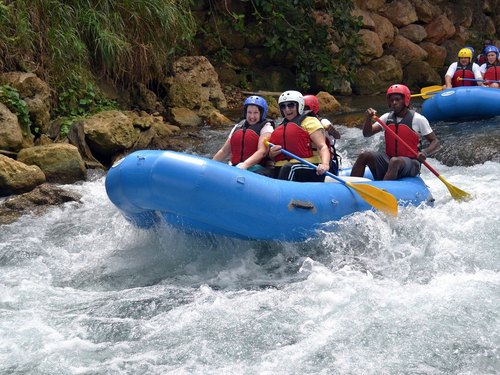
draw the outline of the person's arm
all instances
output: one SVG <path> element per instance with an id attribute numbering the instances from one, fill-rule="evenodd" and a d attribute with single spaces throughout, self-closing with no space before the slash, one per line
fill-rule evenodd
<path id="1" fill-rule="evenodd" d="M 340 139 L 340 134 L 329 120 L 325 118 L 321 119 L 321 121 L 323 126 L 328 133 L 330 135 L 335 139 Z"/>
<path id="2" fill-rule="evenodd" d="M 438 151 L 440 147 L 439 141 L 434 132 L 432 132 L 424 136 L 424 137 L 429 143 L 428 147 L 420 151 L 417 156 L 417 160 L 421 162 L 425 161 L 427 157 Z"/>
<path id="3" fill-rule="evenodd" d="M 363 126 L 363 136 L 365 137 L 369 137 L 381 131 L 382 127 L 377 123 L 373 123 L 373 116 L 376 115 L 376 111 L 372 108 L 368 108 L 366 111 L 366 115 L 365 120 Z"/>
<path id="4" fill-rule="evenodd" d="M 459 63 L 455 62 L 451 64 L 450 65 L 445 75 L 444 79 L 445 83 L 443 89 L 452 88 L 452 79 L 456 71 L 457 65 Z"/>
<path id="5" fill-rule="evenodd" d="M 445 89 L 452 88 L 452 77 L 448 75 L 445 75 L 445 79 L 444 77 L 445 83 L 443 88 Z"/>
<path id="6" fill-rule="evenodd" d="M 212 159 L 217 161 L 221 161 L 221 162 L 230 158 L 231 154 L 231 149 L 230 138 L 228 138 L 224 144 L 219 150 L 213 157 Z"/>
<path id="7" fill-rule="evenodd" d="M 325 140 L 325 134 L 324 129 L 319 129 L 310 134 L 311 141 L 315 144 L 321 159 L 321 163 L 317 166 L 316 173 L 319 175 L 321 175 L 328 171 L 330 167 L 330 152 Z"/>
<path id="8" fill-rule="evenodd" d="M 414 113 L 414 122 L 416 122 L 416 128 L 413 129 L 424 136 L 423 137 L 430 143 L 426 148 L 421 150 L 417 155 L 417 159 L 421 162 L 425 161 L 427 157 L 438 151 L 440 149 L 440 145 L 438 140 L 435 134 L 430 126 L 429 121 L 422 115 L 418 113 Z"/>
<path id="9" fill-rule="evenodd" d="M 262 159 L 266 156 L 268 152 L 268 148 L 265 144 L 264 141 L 269 139 L 272 133 L 271 132 L 267 132 L 260 135 L 258 143 L 258 149 L 248 158 L 243 162 L 237 165 L 238 168 L 243 169 L 247 169 L 261 162 Z"/>

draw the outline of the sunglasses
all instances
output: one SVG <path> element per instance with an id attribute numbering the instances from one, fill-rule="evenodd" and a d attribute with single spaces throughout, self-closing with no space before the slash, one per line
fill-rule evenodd
<path id="1" fill-rule="evenodd" d="M 283 110 L 286 108 L 291 109 L 295 107 L 296 105 L 296 103 L 292 102 L 288 102 L 290 103 L 284 103 L 280 104 L 280 109 Z"/>

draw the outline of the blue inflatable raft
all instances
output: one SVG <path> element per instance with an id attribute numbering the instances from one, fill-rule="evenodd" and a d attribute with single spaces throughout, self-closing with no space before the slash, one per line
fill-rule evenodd
<path id="1" fill-rule="evenodd" d="M 108 197 L 130 223 L 140 228 L 150 228 L 163 221 L 184 231 L 214 234 L 244 239 L 298 241 L 314 236 L 316 230 L 324 223 L 338 220 L 347 215 L 372 208 L 355 191 L 340 183 L 301 183 L 273 179 L 202 157 L 170 151 L 147 150 L 134 152 L 116 163 L 108 172 L 105 183 Z M 419 205 L 423 203 L 432 203 L 433 197 L 420 177 L 392 181 L 373 181 L 362 178 L 363 182 L 392 193 L 398 200 L 399 205 Z"/>
<path id="2" fill-rule="evenodd" d="M 454 121 L 458 122 L 479 120 L 496 116 L 500 116 L 500 89 L 477 86 L 464 86 L 444 90 L 435 94 L 424 102 L 422 106 L 422 113 L 430 122 L 445 121 L 449 122 Z"/>

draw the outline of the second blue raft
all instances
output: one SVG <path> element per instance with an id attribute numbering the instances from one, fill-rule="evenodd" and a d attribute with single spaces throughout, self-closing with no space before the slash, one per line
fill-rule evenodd
<path id="1" fill-rule="evenodd" d="M 425 100 L 422 106 L 422 114 L 431 122 L 443 121 L 452 122 L 461 122 L 479 120 L 496 116 L 500 116 L 500 89 L 477 86 L 464 86 L 444 90 L 435 94 L 430 98 Z"/>

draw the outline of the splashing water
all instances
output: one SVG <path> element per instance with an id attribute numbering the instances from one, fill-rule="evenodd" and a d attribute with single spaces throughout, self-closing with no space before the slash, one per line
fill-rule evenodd
<path id="1" fill-rule="evenodd" d="M 402 208 L 398 219 L 390 219 L 372 211 L 355 214 L 335 223 L 327 223 L 317 236 L 299 244 L 231 240 L 223 237 L 187 235 L 166 226 L 157 231 L 140 231 L 128 224 L 106 198 L 103 178 L 67 187 L 83 195 L 82 204 L 69 203 L 40 217 L 24 216 L 17 222 L 0 228 L 0 373 L 10 374 L 272 374 L 497 374 L 499 367 L 499 276 L 500 210 L 499 199 L 500 165 L 496 160 L 473 166 L 447 166 L 433 158 L 428 162 L 451 183 L 474 195 L 473 201 L 455 202 L 442 182 L 425 169 L 421 173 L 436 198 L 435 207 Z M 362 147 L 371 148 L 381 144 L 375 136 L 363 143 L 358 129 L 341 128 L 342 136 L 339 148 L 347 165 Z"/>

